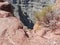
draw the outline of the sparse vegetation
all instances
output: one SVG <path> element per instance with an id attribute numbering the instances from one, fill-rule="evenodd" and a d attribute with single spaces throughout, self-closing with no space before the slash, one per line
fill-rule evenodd
<path id="1" fill-rule="evenodd" d="M 35 17 L 37 21 L 35 22 L 39 21 L 38 22 L 40 23 L 36 24 L 38 23 L 35 23 L 34 28 L 35 26 L 36 30 L 38 30 L 37 27 L 39 28 L 41 25 L 41 24 L 46 25 L 44 24 L 49 23 L 47 24 L 48 26 L 50 22 L 49 22 L 53 16 L 52 14 L 54 10 L 54 6 L 51 6 L 49 5 L 43 8 L 42 9 L 40 12 L 35 12 Z M 52 25 L 53 25 L 53 24 L 52 23 Z M 36 27 L 36 25 L 37 25 L 37 26 Z M 51 26 L 50 25 L 50 27 L 51 27 Z"/>
<path id="2" fill-rule="evenodd" d="M 40 12 L 36 12 L 35 14 L 35 18 L 39 21 L 44 21 L 45 17 L 46 19 L 47 14 L 53 12 L 54 9 L 53 6 L 47 5 L 49 6 L 47 6 L 43 8 L 42 9 Z"/>

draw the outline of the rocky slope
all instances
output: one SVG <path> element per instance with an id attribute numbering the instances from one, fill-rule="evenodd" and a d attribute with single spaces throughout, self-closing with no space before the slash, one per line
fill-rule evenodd
<path id="1" fill-rule="evenodd" d="M 55 0 L 5 0 L 9 2 L 13 5 L 14 9 L 13 7 L 14 11 L 14 13 L 16 17 L 20 19 L 24 24 L 25 25 L 29 28 L 32 28 L 35 23 L 36 22 L 34 13 L 37 12 L 38 12 L 44 7 L 47 5 L 53 5 L 55 2 Z M 27 22 L 26 23 L 26 21 L 27 21 Z"/>
<path id="2" fill-rule="evenodd" d="M 53 20 L 50 20 L 49 26 L 38 25 L 38 22 L 35 24 L 32 30 L 31 29 L 27 29 L 22 23 L 20 20 L 15 17 L 14 17 L 12 13 L 6 10 L 2 10 L 1 8 L 4 8 L 2 7 L 4 4 L 6 8 L 7 5 L 8 5 L 8 2 L 0 2 L 0 9 L 1 9 L 0 12 L 0 45 L 60 45 L 60 13 L 56 14 Z M 60 3 L 58 3 L 56 2 L 57 5 L 56 6 Z M 57 8 L 59 9 L 58 6 Z M 59 1 L 60 2 L 59 0 L 56 1 Z M 6 4 L 7 4 L 6 6 L 5 4 Z M 59 6 L 60 8 L 60 5 Z"/>

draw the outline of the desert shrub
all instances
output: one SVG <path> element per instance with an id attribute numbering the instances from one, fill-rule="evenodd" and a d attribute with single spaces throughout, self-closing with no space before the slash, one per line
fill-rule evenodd
<path id="1" fill-rule="evenodd" d="M 49 17 L 49 16 L 52 17 L 52 15 L 51 13 L 54 11 L 54 6 L 50 5 L 46 5 L 48 6 L 42 8 L 41 11 L 35 12 L 35 14 L 34 14 L 37 21 L 43 22 L 46 21 L 50 21 L 46 19 Z M 51 15 L 51 16 L 50 16 L 50 15 Z"/>

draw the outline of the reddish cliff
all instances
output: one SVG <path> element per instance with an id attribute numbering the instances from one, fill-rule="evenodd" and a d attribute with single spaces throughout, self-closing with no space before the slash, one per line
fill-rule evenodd
<path id="1" fill-rule="evenodd" d="M 57 17 L 54 18 L 53 20 L 51 20 L 50 27 L 45 27 L 43 25 L 38 25 L 38 23 L 35 24 L 34 28 L 32 30 L 25 28 L 25 26 L 22 24 L 22 22 L 18 19 L 16 17 L 13 16 L 13 14 L 10 12 L 3 9 L 3 10 L 1 8 L 3 8 L 3 6 L 2 5 L 4 5 L 7 6 L 9 4 L 7 3 L 7 5 L 5 5 L 6 4 L 5 2 L 0 2 L 0 8 L 1 10 L 0 10 L 0 45 L 60 45 L 60 14 L 57 15 Z M 54 23 L 54 22 L 56 22 Z M 36 28 L 36 27 L 38 27 Z M 58 1 L 58 0 L 57 0 Z M 53 24 L 54 24 L 54 25 Z M 52 26 L 52 27 L 51 27 Z"/>

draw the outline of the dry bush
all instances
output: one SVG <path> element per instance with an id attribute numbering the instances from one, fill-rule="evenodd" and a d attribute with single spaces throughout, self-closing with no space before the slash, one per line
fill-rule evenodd
<path id="1" fill-rule="evenodd" d="M 46 20 L 48 19 L 46 18 L 52 17 L 52 13 L 54 9 L 53 6 L 47 6 L 43 8 L 42 9 L 42 10 L 38 12 L 35 12 L 35 17 L 37 21 L 44 22 Z"/>
<path id="2" fill-rule="evenodd" d="M 47 6 L 43 8 L 42 9 L 40 12 L 35 12 L 35 14 L 36 22 L 34 26 L 36 29 L 37 31 L 37 27 L 39 27 L 43 25 L 43 26 L 48 27 L 51 29 L 52 29 L 56 28 L 53 26 L 55 26 L 54 13 L 54 8 L 55 10 L 54 6 Z M 53 21 L 53 22 L 52 23 L 52 21 Z M 40 23 L 37 23 L 38 22 Z"/>

